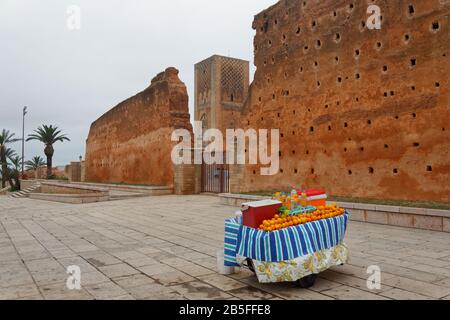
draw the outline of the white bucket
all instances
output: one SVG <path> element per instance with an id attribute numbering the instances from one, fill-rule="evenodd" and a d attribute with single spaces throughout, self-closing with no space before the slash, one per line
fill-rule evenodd
<path id="1" fill-rule="evenodd" d="M 217 253 L 217 269 L 219 274 L 224 275 L 230 275 L 235 273 L 235 268 L 233 267 L 228 267 L 224 265 L 224 251 L 222 250 L 218 250 Z"/>

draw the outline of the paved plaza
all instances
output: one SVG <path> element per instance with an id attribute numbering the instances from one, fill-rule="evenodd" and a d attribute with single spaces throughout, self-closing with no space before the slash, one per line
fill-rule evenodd
<path id="1" fill-rule="evenodd" d="M 450 299 L 450 234 L 428 231 L 354 222 L 350 223 L 346 241 L 352 255 L 348 265 L 334 268 L 320 275 L 314 287 L 310 289 L 299 289 L 290 284 L 261 285 L 248 270 L 231 276 L 221 276 L 216 271 L 216 251 L 223 246 L 223 219 L 233 215 L 235 208 L 220 205 L 218 197 L 206 196 L 161 196 L 82 205 L 70 205 L 25 199 L 14 199 L 0 195 L 0 299 L 290 299 Z M 367 288 L 367 266 L 378 265 L 382 271 L 382 288 L 374 291 Z M 81 268 L 82 290 L 68 290 L 66 268 L 74 264 Z"/>

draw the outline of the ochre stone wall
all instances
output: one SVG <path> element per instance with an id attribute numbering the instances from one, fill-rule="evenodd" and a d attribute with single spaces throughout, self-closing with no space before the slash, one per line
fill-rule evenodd
<path id="1" fill-rule="evenodd" d="M 255 62 L 257 69 L 241 122 L 244 128 L 281 128 L 281 170 L 278 175 L 270 177 L 259 176 L 259 166 L 247 166 L 241 186 L 242 191 L 271 190 L 301 185 L 326 188 L 329 194 L 345 196 L 397 199 L 450 201 L 450 129 L 449 100 L 450 48 L 449 25 L 450 1 L 391 0 L 369 1 L 331 0 L 316 1 L 290 0 L 280 2 L 255 17 Z M 369 15 L 365 12 L 370 4 L 381 6 L 382 30 L 369 30 L 364 26 Z"/>
<path id="2" fill-rule="evenodd" d="M 105 114 L 92 124 L 87 142 L 85 169 L 86 181 L 95 182 L 102 182 L 172 186 L 174 177 L 171 153 L 174 143 L 170 142 L 173 130 L 183 128 L 192 132 L 188 107 L 188 97 L 185 85 L 178 77 L 178 71 L 174 68 L 168 68 L 153 79 L 150 86 L 142 92 L 120 104 Z"/>

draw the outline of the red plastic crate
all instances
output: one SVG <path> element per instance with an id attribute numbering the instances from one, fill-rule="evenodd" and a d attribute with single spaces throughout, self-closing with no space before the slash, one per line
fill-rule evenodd
<path id="1" fill-rule="evenodd" d="M 258 229 L 264 220 L 270 220 L 278 213 L 278 209 L 282 207 L 282 202 L 274 200 L 261 200 L 263 201 L 251 202 L 242 204 L 243 220 L 243 225 L 256 229 Z"/>

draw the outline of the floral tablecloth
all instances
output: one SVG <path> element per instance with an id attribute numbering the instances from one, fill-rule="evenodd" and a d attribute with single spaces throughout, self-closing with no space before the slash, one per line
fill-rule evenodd
<path id="1" fill-rule="evenodd" d="M 256 274 L 260 283 L 267 283 L 290 282 L 299 280 L 309 275 L 320 273 L 334 266 L 345 264 L 348 259 L 348 249 L 346 245 L 342 243 L 334 247 L 316 252 L 313 254 L 302 256 L 292 260 L 280 262 L 265 262 L 254 260 L 252 260 Z M 237 256 L 237 262 L 242 265 L 246 261 L 247 257 Z"/>

